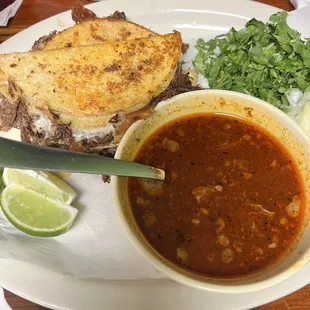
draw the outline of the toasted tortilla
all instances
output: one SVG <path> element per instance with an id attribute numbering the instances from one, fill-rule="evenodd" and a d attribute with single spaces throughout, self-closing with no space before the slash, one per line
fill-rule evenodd
<path id="1" fill-rule="evenodd" d="M 108 17 L 106 18 L 100 18 L 82 22 L 64 30 L 52 36 L 43 48 L 43 50 L 58 49 L 69 47 L 97 44 L 112 41 L 116 41 L 131 40 L 139 38 L 148 37 L 157 34 L 152 31 L 140 25 L 124 20 Z"/>
<path id="2" fill-rule="evenodd" d="M 56 50 L 49 50 L 21 53 L 4 54 L 0 56 L 0 93 L 11 102 L 15 102 L 20 98 L 26 104 L 29 115 L 40 111 L 51 117 L 57 117 L 62 123 L 69 124 L 74 128 L 103 128 L 113 115 L 120 111 L 133 112 L 145 106 L 156 96 L 168 87 L 174 75 L 176 66 L 181 53 L 182 41 L 180 33 L 176 32 L 165 35 L 154 35 L 148 38 L 143 38 L 118 42 L 110 42 L 94 45 L 73 47 Z"/>

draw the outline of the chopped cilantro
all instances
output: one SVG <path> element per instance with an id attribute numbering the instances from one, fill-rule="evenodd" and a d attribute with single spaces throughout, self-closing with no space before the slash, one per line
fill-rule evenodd
<path id="1" fill-rule="evenodd" d="M 207 78 L 211 88 L 231 90 L 248 94 L 260 98 L 281 109 L 286 111 L 289 106 L 286 94 L 291 88 L 296 88 L 304 92 L 310 84 L 310 44 L 309 40 L 303 40 L 297 31 L 290 28 L 287 24 L 287 12 L 281 12 L 271 16 L 267 24 L 252 18 L 247 24 L 245 28 L 238 31 L 233 28 L 226 34 L 218 36 L 206 42 L 202 39 L 198 39 L 196 47 L 198 52 L 193 62 L 196 69 Z"/>

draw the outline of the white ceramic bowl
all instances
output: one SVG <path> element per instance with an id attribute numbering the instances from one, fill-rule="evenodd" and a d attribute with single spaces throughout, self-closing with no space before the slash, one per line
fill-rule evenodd
<path id="1" fill-rule="evenodd" d="M 265 128 L 281 141 L 295 158 L 301 172 L 305 185 L 307 202 L 307 206 L 304 231 L 295 249 L 283 259 L 275 265 L 258 274 L 247 277 L 232 280 L 212 278 L 198 275 L 185 270 L 170 262 L 153 249 L 146 240 L 138 227 L 132 214 L 128 197 L 127 178 L 121 177 L 112 177 L 112 187 L 114 198 L 123 227 L 130 240 L 143 255 L 161 271 L 171 278 L 183 284 L 215 292 L 236 293 L 243 293 L 256 291 L 268 287 L 285 280 L 299 270 L 310 260 L 310 229 L 307 225 L 310 206 L 309 192 L 310 186 L 310 141 L 308 137 L 299 126 L 280 110 L 261 100 L 242 94 L 228 91 L 216 90 L 202 90 L 179 95 L 158 105 L 155 114 L 145 120 L 137 122 L 130 127 L 123 138 L 116 152 L 115 158 L 132 161 L 140 147 L 151 134 L 164 124 L 176 118 L 194 113 L 213 112 L 234 115 L 255 123 Z"/>

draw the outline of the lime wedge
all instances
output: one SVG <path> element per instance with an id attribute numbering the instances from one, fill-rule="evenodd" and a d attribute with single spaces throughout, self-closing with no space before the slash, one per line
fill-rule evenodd
<path id="1" fill-rule="evenodd" d="M 16 184 L 10 184 L 2 191 L 0 200 L 2 209 L 8 220 L 17 228 L 30 235 L 41 237 L 48 237 L 57 236 L 67 231 L 72 224 L 78 212 L 78 210 L 62 202 L 54 200 L 39 193 Z"/>
<path id="2" fill-rule="evenodd" d="M 29 189 L 36 191 L 53 199 L 69 204 L 75 199 L 76 193 L 74 189 L 61 179 L 52 174 L 48 172 L 28 170 L 21 170 L 17 169 L 5 168 L 3 172 L 3 181 L 6 186 L 13 183 L 21 185 Z"/>
<path id="3" fill-rule="evenodd" d="M 4 184 L 2 180 L 3 169 L 1 167 L 0 170 L 0 194 L 3 189 L 4 187 Z"/>

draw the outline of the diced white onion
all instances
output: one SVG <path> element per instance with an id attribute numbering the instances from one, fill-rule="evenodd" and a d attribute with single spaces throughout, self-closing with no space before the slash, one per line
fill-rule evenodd
<path id="1" fill-rule="evenodd" d="M 290 218 L 294 218 L 298 217 L 300 208 L 300 204 L 301 202 L 298 196 L 294 196 L 293 200 L 292 201 L 289 205 L 285 206 L 287 207 L 285 208 L 287 213 Z"/>
<path id="2" fill-rule="evenodd" d="M 233 251 L 229 248 L 225 248 L 222 252 L 222 261 L 225 263 L 232 263 L 233 261 Z"/>
<path id="3" fill-rule="evenodd" d="M 138 181 L 141 187 L 145 192 L 151 196 L 161 196 L 164 194 L 163 185 L 163 181 L 159 181 L 151 179 L 143 178 L 138 178 Z"/>
<path id="4" fill-rule="evenodd" d="M 181 248 L 177 248 L 177 257 L 180 261 L 184 263 L 186 262 L 188 258 L 188 254 L 187 250 L 183 247 L 179 247 Z"/>
<path id="5" fill-rule="evenodd" d="M 288 101 L 290 106 L 293 107 L 301 106 L 303 105 L 302 100 L 303 102 L 303 94 L 300 90 L 296 88 L 293 88 L 286 92 L 285 95 Z"/>

